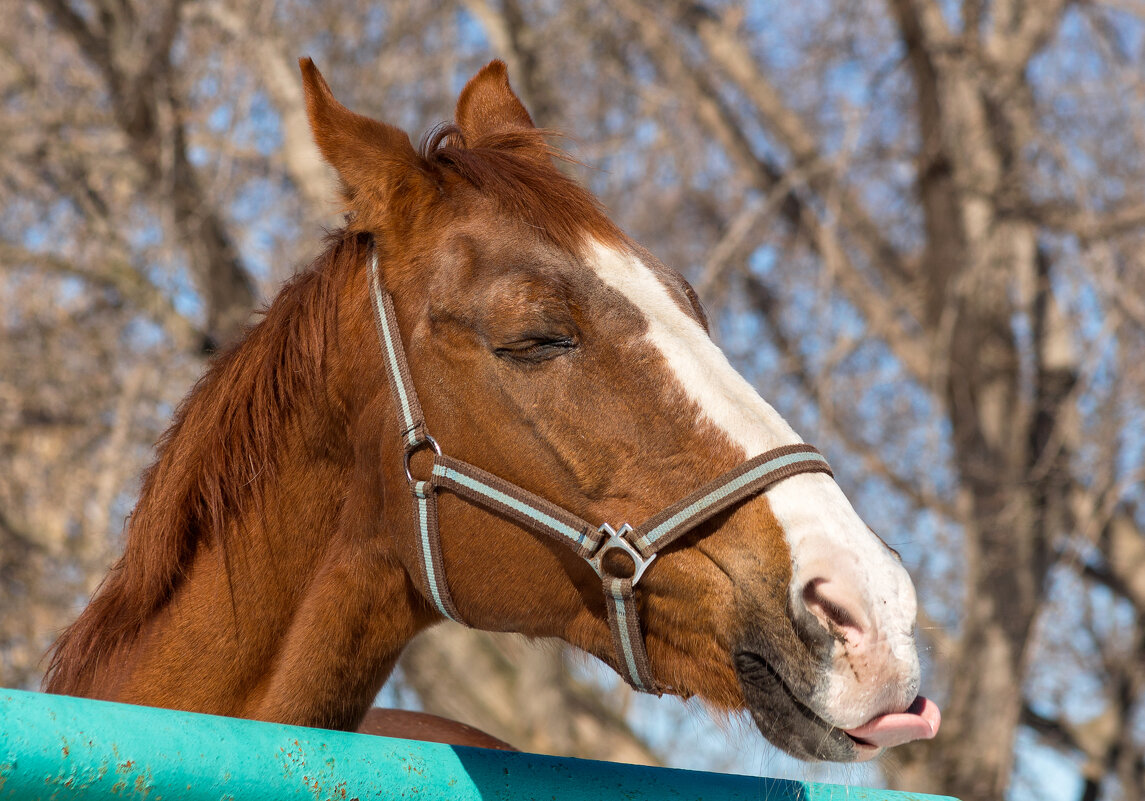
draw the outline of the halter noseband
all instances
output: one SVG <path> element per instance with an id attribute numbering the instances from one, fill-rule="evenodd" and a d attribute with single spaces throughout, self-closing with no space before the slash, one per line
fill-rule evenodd
<path id="1" fill-rule="evenodd" d="M 528 529 L 549 536 L 589 563 L 602 580 L 610 627 L 621 676 L 636 690 L 658 694 L 672 690 L 654 680 L 639 622 L 634 588 L 658 553 L 699 524 L 744 499 L 764 491 L 781 480 L 802 473 L 832 473 L 826 459 L 814 447 L 803 444 L 783 446 L 751 458 L 634 528 L 626 523 L 616 530 L 607 523 L 597 526 L 539 496 L 465 462 L 444 455 L 435 440 L 429 435 L 410 375 L 391 296 L 381 287 L 376 248 L 369 263 L 371 294 L 386 373 L 402 419 L 405 474 L 415 500 L 422 570 L 426 596 L 446 618 L 465 624 L 451 597 L 444 572 L 437 517 L 437 491 L 444 489 L 513 520 Z M 420 481 L 411 475 L 409 464 L 412 454 L 425 447 L 434 451 L 431 478 Z M 615 549 L 627 554 L 635 564 L 631 576 L 612 575 L 605 565 L 604 556 Z"/>

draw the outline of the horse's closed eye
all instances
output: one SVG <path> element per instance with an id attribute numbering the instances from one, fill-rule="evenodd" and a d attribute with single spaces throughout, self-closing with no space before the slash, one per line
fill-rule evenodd
<path id="1" fill-rule="evenodd" d="M 577 344 L 574 338 L 564 336 L 549 338 L 530 338 L 516 341 L 495 349 L 495 354 L 500 357 L 527 364 L 538 364 L 568 353 L 575 349 Z"/>

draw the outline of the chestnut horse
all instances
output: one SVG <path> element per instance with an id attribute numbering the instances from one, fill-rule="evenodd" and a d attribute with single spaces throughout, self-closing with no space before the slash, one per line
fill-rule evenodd
<path id="1" fill-rule="evenodd" d="M 819 457 L 733 368 L 709 337 L 704 312 L 687 282 L 625 236 L 590 194 L 554 167 L 554 152 L 510 88 L 503 63 L 493 61 L 466 84 L 453 123 L 416 150 L 405 133 L 340 106 L 312 62 L 301 62 L 309 119 L 318 148 L 341 179 L 349 221 L 314 264 L 287 284 L 242 342 L 217 359 L 180 406 L 148 472 L 128 529 L 126 549 L 86 609 L 54 646 L 46 689 L 53 692 L 335 729 L 356 728 L 411 637 L 449 616 L 481 629 L 560 638 L 606 662 L 638 689 L 700 697 L 718 710 L 748 710 L 767 739 L 799 758 L 847 761 L 871 758 L 890 745 L 935 734 L 938 710 L 918 694 L 914 588 L 899 559 L 859 518 Z"/>

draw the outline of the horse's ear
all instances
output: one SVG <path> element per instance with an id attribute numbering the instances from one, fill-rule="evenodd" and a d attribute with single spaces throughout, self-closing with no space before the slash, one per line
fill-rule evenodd
<path id="1" fill-rule="evenodd" d="M 473 142 L 490 133 L 509 128 L 530 129 L 535 127 L 529 114 L 510 86 L 506 66 L 501 60 L 494 60 L 481 69 L 466 85 L 459 96 L 455 113 L 455 123 L 460 129 L 467 142 Z"/>
<path id="2" fill-rule="evenodd" d="M 324 158 L 340 176 L 348 202 L 353 210 L 371 218 L 374 208 L 364 207 L 368 204 L 385 203 L 394 188 L 405 183 L 410 176 L 419 174 L 420 159 L 405 132 L 395 127 L 352 112 L 336 99 L 325 80 L 310 58 L 301 58 L 299 62 L 308 118 L 315 142 Z"/>

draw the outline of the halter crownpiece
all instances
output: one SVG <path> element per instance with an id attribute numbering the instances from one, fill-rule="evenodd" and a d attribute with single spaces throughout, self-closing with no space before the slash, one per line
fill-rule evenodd
<path id="1" fill-rule="evenodd" d="M 444 489 L 509 518 L 528 529 L 548 536 L 583 558 L 601 578 L 620 675 L 637 690 L 658 694 L 672 690 L 654 679 L 639 622 L 634 589 L 659 552 L 697 526 L 740 501 L 764 491 L 785 478 L 804 473 L 832 473 L 826 459 L 812 446 L 801 444 L 778 447 L 746 461 L 636 527 L 625 523 L 615 529 L 608 523 L 597 526 L 535 494 L 465 462 L 446 456 L 428 432 L 408 368 L 391 296 L 381 287 L 376 248 L 368 264 L 371 295 L 385 368 L 402 424 L 404 470 L 414 498 L 424 595 L 447 618 L 465 624 L 452 599 L 445 576 L 437 516 L 437 492 Z M 426 447 L 434 453 L 431 477 L 421 481 L 413 477 L 408 466 L 413 453 Z M 630 558 L 633 568 L 624 575 L 611 574 L 605 557 L 616 550 Z"/>

